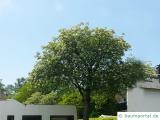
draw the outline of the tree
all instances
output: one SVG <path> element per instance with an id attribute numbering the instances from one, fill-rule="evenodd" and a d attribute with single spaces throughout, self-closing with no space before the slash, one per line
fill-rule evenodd
<path id="1" fill-rule="evenodd" d="M 40 92 L 36 92 L 32 94 L 31 97 L 27 98 L 27 100 L 23 103 L 28 104 L 39 104 L 41 99 L 42 99 L 42 94 Z"/>
<path id="2" fill-rule="evenodd" d="M 89 28 L 89 24 L 83 24 L 83 23 L 68 29 L 62 29 L 57 37 L 51 42 L 47 45 L 43 47 L 43 51 L 37 57 L 37 63 L 34 68 L 30 75 L 32 83 L 38 88 L 44 88 L 45 91 L 48 85 L 52 90 L 58 90 L 63 87 L 74 88 L 78 90 L 83 99 L 84 107 L 84 112 L 83 119 L 88 120 L 90 114 L 91 96 L 92 92 L 99 91 L 106 91 L 106 93 L 113 95 L 129 86 L 130 87 L 135 84 L 137 80 L 145 78 L 144 63 L 137 61 L 124 61 L 122 58 L 127 50 L 130 48 L 130 45 L 124 40 L 122 36 L 116 36 L 114 31 L 106 28 Z"/>
<path id="3" fill-rule="evenodd" d="M 51 93 L 43 95 L 41 101 L 40 99 L 40 104 L 44 104 L 53 105 L 58 103 L 58 97 L 57 93 L 51 92 Z"/>
<path id="4" fill-rule="evenodd" d="M 16 98 L 17 100 L 17 97 L 22 97 L 23 96 L 24 97 L 22 94 L 22 91 L 25 92 L 27 91 L 23 90 L 25 91 L 21 90 L 23 89 L 27 86 L 29 86 L 25 84 L 26 80 L 24 77 L 20 77 L 22 78 L 17 78 L 15 83 L 13 84 L 15 85 L 12 85 L 10 84 L 4 87 L 5 90 L 5 94 L 7 98 Z M 21 92 L 21 93 L 19 92 L 20 90 Z M 21 95 L 22 95 L 22 96 L 18 96 Z M 20 101 L 22 102 L 21 99 Z M 19 98 L 18 99 L 19 101 Z"/>
<path id="5" fill-rule="evenodd" d="M 0 79 L 0 94 L 3 95 L 5 94 L 5 86 L 2 82 L 2 79 Z"/>
<path id="6" fill-rule="evenodd" d="M 22 78 L 17 78 L 16 82 L 15 83 L 15 91 L 16 91 L 23 86 L 26 80 L 24 77 L 20 77 Z"/>
<path id="7" fill-rule="evenodd" d="M 36 92 L 32 94 L 31 97 L 30 97 L 23 103 L 28 104 L 42 104 L 53 105 L 57 103 L 57 97 L 56 93 L 51 92 L 51 93 L 43 95 L 43 94 L 39 92 Z"/>
<path id="8" fill-rule="evenodd" d="M 91 115 L 94 117 L 99 117 L 97 116 L 105 114 L 110 115 L 116 115 L 117 113 L 117 108 L 118 110 L 117 106 L 117 102 L 115 98 L 114 96 L 114 98 L 109 95 L 106 94 L 106 92 L 101 91 L 103 92 L 96 92 L 92 95 L 91 99 L 92 97 L 92 103 L 94 106 L 93 105 L 94 109 L 92 111 Z"/>
<path id="9" fill-rule="evenodd" d="M 0 79 L 0 99 L 6 99 L 6 95 L 7 93 L 5 87 L 5 86 L 2 81 L 2 79 Z"/>
<path id="10" fill-rule="evenodd" d="M 13 94 L 14 96 L 15 92 L 15 87 L 14 86 L 10 84 L 11 85 L 7 85 L 5 88 L 6 94 L 8 98 L 12 97 Z"/>
<path id="11" fill-rule="evenodd" d="M 77 109 L 77 114 L 78 112 L 77 116 L 78 114 L 78 118 L 82 118 L 83 113 L 83 109 L 82 98 L 79 93 L 78 91 L 73 90 L 69 92 L 62 95 L 60 96 L 63 96 L 59 99 L 62 99 L 57 103 L 60 104 L 71 105 L 75 105 Z"/>
<path id="12" fill-rule="evenodd" d="M 35 90 L 30 82 L 26 82 L 23 86 L 16 91 L 13 97 L 14 99 L 18 100 L 18 101 L 23 103 L 24 102 L 30 97 L 31 97 L 31 96 L 35 91 Z"/>

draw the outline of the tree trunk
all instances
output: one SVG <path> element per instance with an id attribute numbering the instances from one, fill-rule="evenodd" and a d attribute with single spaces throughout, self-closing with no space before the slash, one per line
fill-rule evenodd
<path id="1" fill-rule="evenodd" d="M 83 113 L 84 111 L 83 116 L 83 120 L 89 120 L 90 110 L 90 100 L 91 102 L 90 94 L 90 90 L 86 90 L 83 97 L 84 103 L 84 109 Z"/>

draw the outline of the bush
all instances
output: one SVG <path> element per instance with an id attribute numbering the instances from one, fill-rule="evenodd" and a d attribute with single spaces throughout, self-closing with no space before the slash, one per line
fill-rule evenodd
<path id="1" fill-rule="evenodd" d="M 98 117 L 98 116 L 103 114 L 108 115 L 116 115 L 117 113 L 117 103 L 115 99 L 116 98 L 112 98 L 107 95 L 108 94 L 102 93 L 100 94 L 99 92 L 97 95 L 97 93 L 93 95 L 92 98 L 92 102 L 93 108 L 90 117 Z"/>
<path id="2" fill-rule="evenodd" d="M 88 120 L 117 120 L 117 117 L 110 117 L 108 118 L 91 118 Z M 78 119 L 81 120 L 83 119 Z"/>
<path id="3" fill-rule="evenodd" d="M 57 98 L 58 100 L 57 95 L 57 94 L 52 92 L 48 94 L 43 95 L 43 94 L 39 92 L 36 92 L 32 94 L 31 97 L 30 97 L 23 103 L 26 104 L 43 104 L 52 105 L 57 104 Z"/>
<path id="4" fill-rule="evenodd" d="M 69 94 L 64 94 L 61 99 L 61 101 L 59 101 L 59 104 L 71 105 L 75 105 L 77 108 L 77 113 L 78 111 L 77 115 L 78 113 L 78 118 L 82 118 L 83 114 L 83 108 L 82 99 L 81 95 L 77 92 L 76 91 L 72 91 L 72 92 L 67 93 Z"/>

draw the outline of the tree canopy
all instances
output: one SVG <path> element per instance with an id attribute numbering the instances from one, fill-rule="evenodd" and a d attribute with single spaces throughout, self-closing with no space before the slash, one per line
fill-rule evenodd
<path id="1" fill-rule="evenodd" d="M 106 28 L 90 28 L 88 24 L 83 24 L 83 23 L 68 29 L 61 29 L 58 36 L 54 40 L 50 42 L 45 46 L 44 46 L 42 51 L 37 57 L 37 62 L 34 68 L 30 74 L 30 81 L 34 84 L 36 88 L 41 88 L 42 92 L 59 91 L 65 88 L 70 88 L 78 90 L 83 99 L 84 107 L 84 120 L 88 120 L 90 112 L 91 94 L 96 91 L 106 91 L 106 93 L 113 95 L 116 93 L 125 89 L 128 87 L 132 87 L 136 82 L 138 80 L 143 80 L 147 75 L 145 69 L 145 65 L 140 61 L 134 59 L 130 59 L 124 60 L 123 57 L 125 53 L 131 46 L 126 42 L 122 36 L 117 36 L 114 31 Z"/>

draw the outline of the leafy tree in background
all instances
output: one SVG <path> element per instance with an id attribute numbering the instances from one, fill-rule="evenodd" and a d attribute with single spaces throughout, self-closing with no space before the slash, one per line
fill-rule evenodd
<path id="1" fill-rule="evenodd" d="M 10 84 L 11 85 L 7 85 L 5 88 L 6 93 L 7 97 L 7 98 L 11 98 L 15 93 L 15 86 L 14 86 Z"/>
<path id="2" fill-rule="evenodd" d="M 43 95 L 41 101 L 40 99 L 40 104 L 44 104 L 53 105 L 58 103 L 58 101 L 59 97 L 58 97 L 57 93 L 51 92 L 51 93 Z"/>
<path id="3" fill-rule="evenodd" d="M 115 98 L 116 97 L 112 97 L 108 95 L 104 92 L 99 92 L 101 93 L 97 92 L 94 92 L 93 96 L 92 94 L 92 104 L 94 104 L 93 108 L 94 107 L 91 114 L 93 117 L 98 117 L 98 116 L 103 114 L 112 115 L 116 115 L 117 113 L 117 109 L 118 111 L 117 106 L 117 102 Z"/>
<path id="4" fill-rule="evenodd" d="M 10 84 L 6 86 L 4 86 L 4 90 L 5 92 L 6 98 L 15 98 L 15 94 L 16 96 L 19 90 L 20 88 L 21 90 L 21 87 L 25 86 L 26 79 L 22 77 L 20 78 L 18 78 L 15 83 L 14 85 Z"/>
<path id="5" fill-rule="evenodd" d="M 13 99 L 15 99 L 22 103 L 26 101 L 30 96 L 31 98 L 31 96 L 35 91 L 35 90 L 30 82 L 26 82 L 22 87 L 17 90 L 16 91 L 14 97 L 13 95 Z"/>
<path id="6" fill-rule="evenodd" d="M 68 29 L 62 29 L 57 37 L 51 42 L 47 45 L 43 47 L 43 51 L 37 57 L 37 63 L 34 68 L 30 75 L 31 81 L 37 88 L 41 88 L 45 91 L 47 88 L 54 91 L 59 90 L 64 87 L 67 88 L 73 88 L 77 89 L 82 97 L 84 106 L 84 110 L 83 119 L 88 120 L 90 114 L 91 102 L 91 94 L 96 91 L 104 91 L 108 94 L 114 96 L 116 92 L 120 92 L 128 87 L 132 87 L 136 82 L 138 80 L 144 80 L 147 75 L 144 68 L 145 65 L 141 62 L 133 59 L 125 61 L 122 58 L 127 50 L 130 48 L 130 45 L 124 40 L 122 36 L 117 36 L 114 31 L 104 28 L 89 28 L 89 24 L 83 24 L 83 23 Z"/>
<path id="7" fill-rule="evenodd" d="M 27 100 L 23 103 L 28 104 L 39 104 L 41 99 L 42 99 L 42 94 L 40 92 L 36 92 L 32 94 L 31 97 L 27 98 Z"/>
<path id="8" fill-rule="evenodd" d="M 52 92 L 48 94 L 43 95 L 43 94 L 39 92 L 36 92 L 32 94 L 31 97 L 30 97 L 23 103 L 28 104 L 45 104 L 50 105 L 57 104 L 57 98 L 58 100 L 57 95 L 57 94 Z"/>
<path id="9" fill-rule="evenodd" d="M 2 79 L 0 79 L 0 98 L 4 99 L 4 98 L 6 95 L 5 85 L 2 83 Z"/>
<path id="10" fill-rule="evenodd" d="M 77 108 L 77 112 L 79 113 L 77 113 L 79 118 L 82 118 L 83 114 L 83 107 L 82 98 L 79 93 L 78 91 L 73 90 L 71 91 L 67 92 L 69 93 L 64 93 L 61 97 L 59 102 L 57 103 L 60 104 L 71 105 L 75 105 Z"/>
<path id="11" fill-rule="evenodd" d="M 20 77 L 22 78 L 17 78 L 16 82 L 15 83 L 15 91 L 22 87 L 24 84 L 26 80 L 24 77 Z"/>
<path id="12" fill-rule="evenodd" d="M 78 92 L 75 91 L 67 94 L 64 94 L 61 99 L 62 99 L 59 103 L 59 104 L 63 104 L 74 105 L 81 106 L 82 105 L 81 100 L 82 102 L 82 98 Z"/>

